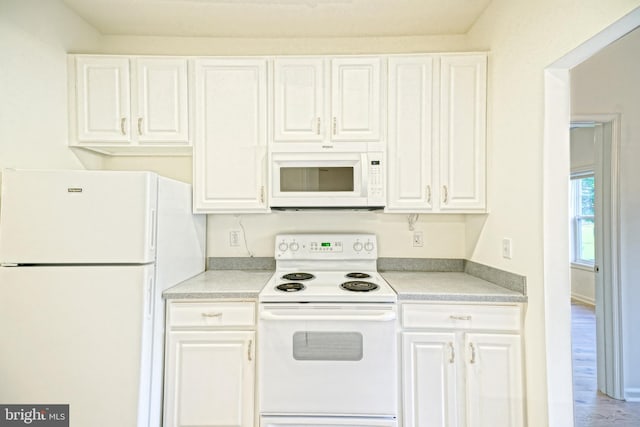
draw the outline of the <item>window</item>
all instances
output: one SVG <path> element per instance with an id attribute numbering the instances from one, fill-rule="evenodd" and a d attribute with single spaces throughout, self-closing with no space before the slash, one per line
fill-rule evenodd
<path id="1" fill-rule="evenodd" d="M 595 184 L 593 172 L 574 174 L 571 178 L 571 221 L 572 247 L 572 263 L 590 266 L 594 266 L 595 256 L 595 224 L 594 220 L 595 208 Z"/>

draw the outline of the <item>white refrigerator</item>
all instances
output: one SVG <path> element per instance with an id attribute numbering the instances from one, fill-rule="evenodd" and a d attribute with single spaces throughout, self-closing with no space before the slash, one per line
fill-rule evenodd
<path id="1" fill-rule="evenodd" d="M 70 427 L 157 427 L 161 426 L 163 361 L 164 307 L 162 291 L 201 272 L 205 269 L 205 216 L 191 214 L 191 186 L 147 172 L 83 171 L 35 171 L 7 169 L 3 171 L 0 204 L 0 376 L 0 403 L 5 404 L 69 404 Z"/>

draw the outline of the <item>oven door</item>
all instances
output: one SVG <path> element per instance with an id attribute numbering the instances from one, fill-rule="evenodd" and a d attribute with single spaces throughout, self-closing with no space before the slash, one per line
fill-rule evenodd
<path id="1" fill-rule="evenodd" d="M 260 314 L 260 366 L 259 373 L 261 415 L 351 416 L 380 417 L 397 417 L 397 394 L 396 309 L 394 304 L 262 304 Z"/>

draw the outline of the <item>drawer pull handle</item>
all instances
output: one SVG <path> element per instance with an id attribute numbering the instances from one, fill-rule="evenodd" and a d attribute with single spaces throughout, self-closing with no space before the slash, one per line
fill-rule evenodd
<path id="1" fill-rule="evenodd" d="M 455 320 L 459 320 L 468 321 L 472 319 L 472 317 L 468 315 L 463 315 L 465 316 L 459 315 L 452 315 L 451 314 L 450 319 Z"/>
<path id="2" fill-rule="evenodd" d="M 248 361 L 252 361 L 252 346 L 253 340 L 250 340 L 248 344 L 248 352 L 247 350 Z"/>
<path id="3" fill-rule="evenodd" d="M 452 342 L 449 342 L 450 354 L 451 354 L 449 362 L 451 364 L 453 364 L 455 360 L 455 350 Z"/>
<path id="4" fill-rule="evenodd" d="M 470 346 L 471 354 L 471 358 L 470 362 L 471 364 L 475 364 L 476 360 L 476 353 L 475 348 L 472 342 L 468 345 Z"/>
<path id="5" fill-rule="evenodd" d="M 222 314 L 224 313 L 219 312 L 215 312 L 213 313 L 202 313 L 202 317 L 209 318 L 213 318 L 222 317 Z"/>

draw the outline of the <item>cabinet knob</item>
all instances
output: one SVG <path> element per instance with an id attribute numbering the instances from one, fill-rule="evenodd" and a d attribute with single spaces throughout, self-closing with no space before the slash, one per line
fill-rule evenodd
<path id="1" fill-rule="evenodd" d="M 443 188 L 443 203 L 446 204 L 448 203 L 448 189 L 446 185 L 444 185 Z"/>
<path id="2" fill-rule="evenodd" d="M 140 117 L 137 122 L 138 135 L 142 135 L 142 125 L 143 119 L 144 118 Z"/>
<path id="3" fill-rule="evenodd" d="M 450 354 L 451 354 L 449 362 L 451 364 L 453 364 L 455 360 L 455 351 L 454 346 L 452 342 L 449 342 Z"/>
<path id="4" fill-rule="evenodd" d="M 121 131 L 122 135 L 127 135 L 125 127 L 126 123 L 126 117 L 122 117 L 121 119 L 120 128 L 121 126 Z"/>
<path id="5" fill-rule="evenodd" d="M 471 357 L 470 362 L 471 364 L 475 364 L 476 360 L 476 354 L 475 347 L 472 342 L 469 344 L 471 352 Z"/>

